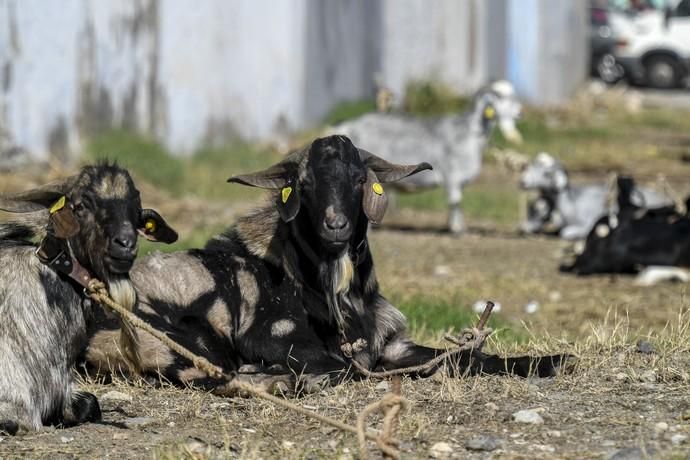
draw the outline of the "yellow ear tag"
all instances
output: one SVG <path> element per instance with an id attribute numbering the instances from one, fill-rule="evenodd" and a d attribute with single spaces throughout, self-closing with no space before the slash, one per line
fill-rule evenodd
<path id="1" fill-rule="evenodd" d="M 292 191 L 292 188 L 288 186 L 289 187 L 284 187 L 281 192 L 281 196 L 283 204 L 284 203 L 286 203 L 289 198 Z"/>
<path id="2" fill-rule="evenodd" d="M 381 184 L 377 182 L 376 182 L 372 184 L 372 188 L 374 192 L 378 195 L 382 195 L 384 191 L 384 190 Z"/>
<path id="3" fill-rule="evenodd" d="M 157 225 L 155 220 L 153 219 L 147 219 L 145 223 L 145 229 L 146 233 L 152 233 L 156 231 L 156 229 Z"/>
<path id="4" fill-rule="evenodd" d="M 66 198 L 67 197 L 63 196 L 55 203 L 54 203 L 50 209 L 50 214 L 53 214 L 64 208 L 66 202 Z"/>
<path id="5" fill-rule="evenodd" d="M 493 119 L 495 116 L 495 109 L 491 106 L 487 106 L 484 111 L 484 114 L 485 118 L 489 119 Z"/>

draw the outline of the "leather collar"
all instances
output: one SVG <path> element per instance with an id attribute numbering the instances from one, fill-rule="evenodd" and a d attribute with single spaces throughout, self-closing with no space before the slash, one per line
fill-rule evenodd
<path id="1" fill-rule="evenodd" d="M 83 267 L 73 256 L 68 244 L 66 240 L 60 239 L 49 232 L 37 248 L 35 253 L 38 259 L 44 264 L 57 272 L 67 276 L 86 289 L 93 278 L 90 272 Z"/>

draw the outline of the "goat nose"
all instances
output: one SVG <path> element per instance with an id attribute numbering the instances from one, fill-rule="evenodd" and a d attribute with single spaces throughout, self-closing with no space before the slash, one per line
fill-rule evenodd
<path id="1" fill-rule="evenodd" d="M 348 221 L 344 215 L 340 214 L 334 214 L 336 215 L 328 216 L 325 220 L 325 225 L 328 230 L 341 230 L 345 229 L 348 225 Z"/>
<path id="2" fill-rule="evenodd" d="M 113 239 L 113 243 L 116 245 L 128 250 L 132 250 L 136 244 L 136 237 L 129 235 L 118 235 Z"/>

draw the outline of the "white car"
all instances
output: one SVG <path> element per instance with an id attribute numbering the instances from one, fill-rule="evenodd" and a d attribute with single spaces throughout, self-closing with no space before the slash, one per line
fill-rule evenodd
<path id="1" fill-rule="evenodd" d="M 652 9 L 639 12 L 632 16 L 617 14 L 611 16 L 611 25 L 617 38 L 614 52 L 616 60 L 624 67 L 626 75 L 634 82 L 660 88 L 671 88 L 680 86 L 690 73 L 690 0 L 668 0 L 667 7 L 663 10 Z"/>

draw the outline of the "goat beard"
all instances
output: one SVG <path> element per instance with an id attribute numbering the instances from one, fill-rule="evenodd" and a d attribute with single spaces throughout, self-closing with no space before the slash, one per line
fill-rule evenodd
<path id="1" fill-rule="evenodd" d="M 340 334 L 344 336 L 347 312 L 342 308 L 344 305 L 351 306 L 350 302 L 347 295 L 354 275 L 354 266 L 346 250 L 339 258 L 327 260 L 319 267 L 319 275 L 324 292 L 326 301 L 329 311 L 329 320 L 336 325 Z"/>
<path id="2" fill-rule="evenodd" d="M 141 359 L 139 343 L 137 331 L 133 325 L 120 317 L 120 324 L 121 324 L 119 341 L 121 353 L 131 371 L 137 374 L 141 374 Z M 132 312 L 137 301 L 137 296 L 131 281 L 128 277 L 121 277 L 110 275 L 107 279 L 109 293 L 112 299 L 127 310 Z"/>

